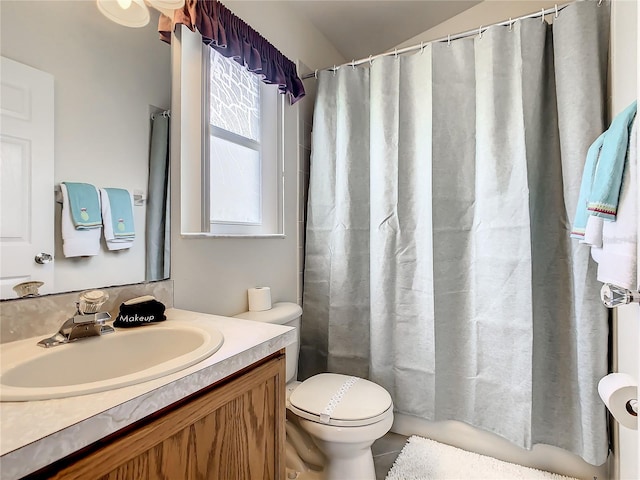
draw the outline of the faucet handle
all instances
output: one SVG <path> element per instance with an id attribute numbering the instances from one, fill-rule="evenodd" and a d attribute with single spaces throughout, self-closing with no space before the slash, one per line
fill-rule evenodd
<path id="1" fill-rule="evenodd" d="M 79 311 L 84 314 L 93 314 L 97 313 L 107 300 L 108 300 L 109 296 L 106 292 L 99 290 L 92 290 L 88 291 L 82 292 L 79 298 Z"/>

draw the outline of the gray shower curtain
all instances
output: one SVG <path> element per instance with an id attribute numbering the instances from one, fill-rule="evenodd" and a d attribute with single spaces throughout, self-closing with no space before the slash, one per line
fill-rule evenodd
<path id="1" fill-rule="evenodd" d="M 605 129 L 605 88 L 609 26 L 609 9 L 594 2 L 580 2 L 565 8 L 551 26 L 538 19 L 519 21 L 510 27 L 493 27 L 478 37 L 430 45 L 414 55 L 378 59 L 369 67 L 320 72 L 315 110 L 308 212 L 302 324 L 301 378 L 325 370 L 368 377 L 391 392 L 397 412 L 431 420 L 458 420 L 495 433 L 525 448 L 541 442 L 574 452 L 593 464 L 604 464 L 607 454 L 606 415 L 597 393 L 597 381 L 607 373 L 607 313 L 599 301 L 599 288 L 588 249 L 569 238 L 570 222 L 575 210 L 584 159 L 590 143 Z"/>
<path id="2" fill-rule="evenodd" d="M 170 227 L 169 214 L 170 210 L 169 189 L 169 133 L 170 117 L 166 112 L 154 115 L 152 119 L 149 166 L 148 194 L 146 224 L 146 281 L 152 281 L 170 278 Z"/>

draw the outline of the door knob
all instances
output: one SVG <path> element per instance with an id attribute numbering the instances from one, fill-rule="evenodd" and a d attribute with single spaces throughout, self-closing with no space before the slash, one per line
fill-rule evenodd
<path id="1" fill-rule="evenodd" d="M 46 264 L 52 262 L 54 259 L 52 255 L 47 253 L 40 253 L 36 255 L 34 259 L 36 263 L 41 264 Z"/>

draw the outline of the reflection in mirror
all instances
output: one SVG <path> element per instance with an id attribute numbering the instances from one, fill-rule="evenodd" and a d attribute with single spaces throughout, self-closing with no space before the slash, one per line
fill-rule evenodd
<path id="1" fill-rule="evenodd" d="M 41 294 L 136 283 L 168 277 L 168 257 L 164 266 L 161 261 L 147 274 L 149 263 L 146 252 L 149 231 L 146 224 L 154 201 L 157 209 L 167 211 L 163 200 L 149 185 L 150 156 L 158 140 L 152 139 L 152 115 L 163 119 L 168 137 L 168 117 L 158 113 L 170 109 L 170 47 L 159 40 L 156 29 L 158 13 L 151 9 L 151 22 L 144 28 L 126 28 L 110 21 L 98 11 L 94 1 L 61 1 L 1 0 L 0 5 L 1 56 L 43 72 L 53 79 L 53 121 L 43 122 L 53 133 L 53 179 L 49 178 L 51 190 L 44 195 L 48 203 L 41 208 L 48 220 L 53 219 L 53 252 L 38 247 L 39 238 L 29 238 L 29 261 L 36 273 L 29 276 L 3 280 L 2 298 L 14 298 L 18 296 L 11 287 L 24 281 L 38 281 L 39 272 L 52 278 L 38 289 Z M 95 256 L 65 258 L 62 247 L 61 205 L 55 202 L 54 187 L 63 182 L 89 183 L 99 188 L 114 187 L 141 194 L 143 205 L 133 206 L 135 239 L 130 248 L 117 251 L 109 250 L 101 234 L 99 253 Z M 156 250 L 150 258 L 168 255 L 168 245 L 149 240 Z M 3 76 L 3 121 L 6 101 L 18 97 L 5 94 L 12 91 Z M 54 262 L 37 263 L 34 258 L 41 253 L 53 253 Z M 1 274 L 5 277 L 5 255 L 3 251 Z M 3 129 L 3 157 L 7 134 Z M 2 175 L 6 178 L 7 165 L 3 162 Z M 2 236 L 7 229 L 0 218 Z M 153 230 L 164 230 L 164 225 Z"/>

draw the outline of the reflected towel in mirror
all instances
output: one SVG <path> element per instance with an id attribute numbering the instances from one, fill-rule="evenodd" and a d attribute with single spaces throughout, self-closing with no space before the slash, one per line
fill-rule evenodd
<path id="1" fill-rule="evenodd" d="M 113 188 L 101 188 L 100 193 L 104 230 L 104 235 L 108 250 L 120 250 L 130 248 L 133 244 L 135 237 L 135 231 L 133 219 L 133 198 L 131 192 L 125 189 Z"/>
<path id="2" fill-rule="evenodd" d="M 63 182 L 67 190 L 68 198 L 68 204 L 73 224 L 77 230 L 100 228 L 102 224 L 102 220 L 100 208 L 100 202 L 97 191 L 95 186 L 87 183 L 67 182 Z"/>
<path id="3" fill-rule="evenodd" d="M 100 225 L 91 229 L 76 229 L 72 217 L 67 187 L 65 183 L 61 183 L 62 202 L 61 225 L 61 230 L 63 242 L 63 252 L 65 257 L 94 256 L 98 254 L 100 250 L 100 243 L 101 227 Z"/>

